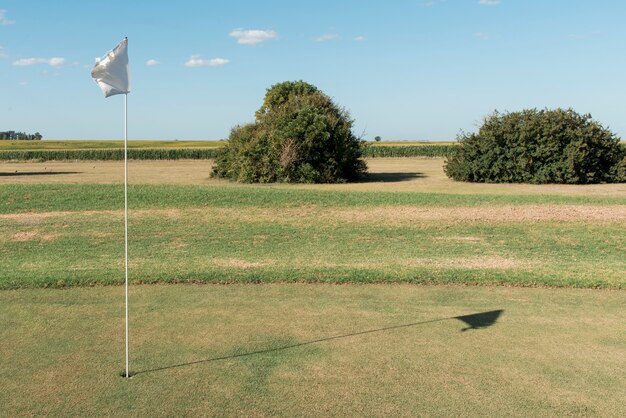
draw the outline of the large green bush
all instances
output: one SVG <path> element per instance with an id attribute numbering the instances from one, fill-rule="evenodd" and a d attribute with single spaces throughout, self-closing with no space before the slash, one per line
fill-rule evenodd
<path id="1" fill-rule="evenodd" d="M 353 122 L 347 111 L 337 106 L 329 97 L 312 85 L 301 81 L 279 83 L 268 89 L 262 106 L 256 113 L 255 123 L 235 127 L 231 132 L 228 142 L 216 160 L 212 175 L 242 182 L 260 182 L 336 183 L 356 180 L 367 168 L 362 158 L 363 146 L 360 140 L 353 135 L 351 130 Z"/>
<path id="2" fill-rule="evenodd" d="M 449 178 L 460 181 L 483 182 L 548 183 L 583 184 L 625 181 L 626 152 L 616 135 L 592 119 L 590 115 L 580 115 L 570 109 L 543 110 L 531 109 L 519 112 L 501 113 L 496 112 L 486 118 L 478 133 L 464 134 L 459 137 L 459 145 L 447 161 L 444 169 Z"/>

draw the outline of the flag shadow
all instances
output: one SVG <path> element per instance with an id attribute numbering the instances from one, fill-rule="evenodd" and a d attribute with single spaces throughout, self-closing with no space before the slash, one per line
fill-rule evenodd
<path id="1" fill-rule="evenodd" d="M 279 347 L 271 348 L 243 353 L 210 358 L 184 363 L 172 365 L 140 371 L 132 372 L 132 376 L 168 370 L 201 364 L 252 356 L 281 351 L 305 346 L 330 341 L 350 338 L 368 334 L 379 333 L 392 330 L 407 328 L 455 319 L 457 319 L 470 326 L 459 330 L 462 332 L 481 329 L 489 327 L 495 324 L 505 310 L 496 310 L 491 311 L 459 316 L 436 319 L 386 327 L 327 337 Z"/>

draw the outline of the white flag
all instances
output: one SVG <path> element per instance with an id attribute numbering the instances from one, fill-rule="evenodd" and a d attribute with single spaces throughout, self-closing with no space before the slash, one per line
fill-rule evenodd
<path id="1" fill-rule="evenodd" d="M 130 92 L 129 62 L 127 53 L 128 39 L 126 38 L 112 50 L 107 53 L 103 58 L 98 60 L 91 72 L 91 76 L 94 78 L 106 97 L 118 94 L 126 94 Z"/>

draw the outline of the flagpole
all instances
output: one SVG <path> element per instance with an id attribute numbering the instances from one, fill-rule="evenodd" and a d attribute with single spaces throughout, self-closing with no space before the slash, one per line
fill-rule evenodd
<path id="1" fill-rule="evenodd" d="M 128 38 L 124 38 L 113 50 L 107 52 L 105 56 L 101 59 L 96 59 L 96 63 L 91 72 L 92 76 L 104 94 L 105 98 L 119 94 L 124 94 L 125 97 L 124 102 L 124 244 L 125 266 L 125 369 L 123 377 L 130 378 L 129 361 L 129 314 L 128 280 L 129 274 L 128 239 L 128 137 L 127 96 L 130 91 L 130 82 L 127 47 L 128 45 Z"/>
<path id="2" fill-rule="evenodd" d="M 128 170 L 127 147 L 127 98 L 128 94 L 126 92 L 124 103 L 124 188 L 125 210 L 124 214 L 125 218 L 125 377 L 129 379 L 129 332 L 128 309 Z"/>

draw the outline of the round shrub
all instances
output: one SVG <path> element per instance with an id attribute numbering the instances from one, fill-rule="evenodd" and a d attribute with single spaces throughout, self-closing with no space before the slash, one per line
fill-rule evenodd
<path id="1" fill-rule="evenodd" d="M 590 115 L 580 115 L 571 109 L 541 110 L 532 109 L 501 114 L 496 111 L 487 117 L 477 133 L 459 135 L 459 145 L 446 162 L 444 169 L 449 178 L 460 181 L 482 182 L 583 184 L 624 181 L 624 160 L 626 152 L 616 135 L 592 119 Z"/>
<path id="2" fill-rule="evenodd" d="M 312 85 L 301 81 L 279 83 L 268 89 L 262 106 L 256 113 L 256 122 L 233 128 L 226 145 L 216 159 L 213 170 L 213 176 L 251 183 L 289 182 L 294 183 L 333 183 L 353 181 L 366 171 L 366 166 L 362 158 L 363 146 L 360 140 L 353 135 L 351 130 L 353 122 L 346 110 L 337 106 L 329 97 Z"/>

